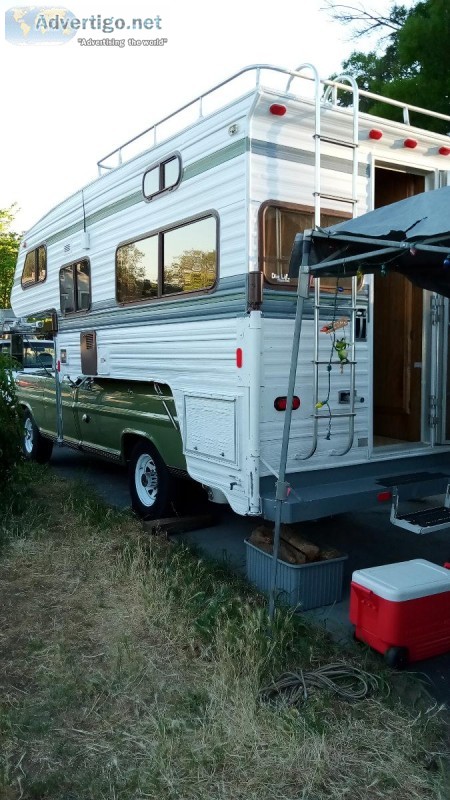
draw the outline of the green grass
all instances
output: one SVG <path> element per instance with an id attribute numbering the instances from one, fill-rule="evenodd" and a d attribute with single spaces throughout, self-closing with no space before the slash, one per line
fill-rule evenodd
<path id="1" fill-rule="evenodd" d="M 349 704 L 323 692 L 312 693 L 300 709 L 260 702 L 259 690 L 284 669 L 311 669 L 344 657 L 323 632 L 307 627 L 301 616 L 280 610 L 269 636 L 265 602 L 223 567 L 207 563 L 199 555 L 160 539 L 147 539 L 133 516 L 106 508 L 83 486 L 63 482 L 45 468 L 33 469 L 33 488 L 23 489 L 28 505 L 19 515 L 11 510 L 4 515 L 2 556 L 0 569 L 0 800 L 134 800 L 142 797 L 163 800 L 304 800 L 438 799 L 444 776 L 434 754 L 445 752 L 444 731 L 435 710 L 404 708 L 389 687 L 387 673 L 383 671 L 376 691 L 367 700 Z M 353 664 L 371 670 L 378 668 L 378 660 L 355 648 L 344 656 Z"/>

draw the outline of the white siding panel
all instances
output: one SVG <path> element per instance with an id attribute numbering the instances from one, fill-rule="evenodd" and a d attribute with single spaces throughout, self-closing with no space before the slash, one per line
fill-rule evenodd
<path id="1" fill-rule="evenodd" d="M 326 438 L 328 431 L 328 419 L 320 420 L 317 452 L 310 459 L 304 460 L 312 445 L 315 408 L 313 394 L 313 320 L 305 320 L 302 329 L 295 393 L 300 397 L 301 407 L 293 413 L 287 468 L 294 472 L 357 462 L 368 459 L 367 445 L 370 405 L 368 391 L 368 354 L 366 342 L 357 342 L 356 390 L 357 396 L 365 401 L 356 403 L 356 414 L 354 446 L 346 456 L 338 457 L 333 453 L 343 450 L 348 440 L 349 418 L 332 418 L 330 439 Z M 263 358 L 261 408 L 261 456 L 274 469 L 278 472 L 284 419 L 284 413 L 275 410 L 274 401 L 277 396 L 286 396 L 287 392 L 293 327 L 292 320 L 265 319 L 263 327 Z M 333 365 L 330 374 L 331 385 L 329 402 L 332 414 L 345 412 L 349 407 L 338 403 L 338 392 L 350 390 L 350 369 L 348 365 L 341 370 L 339 365 Z M 328 374 L 326 365 L 320 365 L 319 370 L 319 400 L 324 400 L 328 394 Z M 329 360 L 331 344 L 326 334 L 321 334 L 319 360 Z M 269 474 L 269 470 L 263 464 L 262 475 Z M 358 440 L 366 442 L 363 446 L 358 446 Z M 328 413 L 324 407 L 319 413 Z"/>

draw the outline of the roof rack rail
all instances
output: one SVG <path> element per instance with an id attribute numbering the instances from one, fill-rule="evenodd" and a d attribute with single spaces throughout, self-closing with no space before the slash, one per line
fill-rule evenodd
<path id="1" fill-rule="evenodd" d="M 158 141 L 158 134 L 163 125 L 181 115 L 190 108 L 193 112 L 197 106 L 196 121 L 204 117 L 204 101 L 244 75 L 254 76 L 253 90 L 262 88 L 261 77 L 263 73 L 271 73 L 271 76 L 278 75 L 288 76 L 288 81 L 285 87 L 265 85 L 265 88 L 278 89 L 284 94 L 288 92 L 294 79 L 298 78 L 304 80 L 313 81 L 314 77 L 289 69 L 268 64 L 255 64 L 243 68 L 187 103 L 151 126 L 125 142 L 101 158 L 97 163 L 99 175 L 114 169 L 122 164 L 124 160 L 134 157 L 135 153 L 124 159 L 124 150 L 148 135 L 153 139 L 151 146 L 154 147 L 159 141 L 163 141 L 169 136 L 164 136 Z M 418 113 L 425 116 L 450 122 L 450 115 L 439 113 L 386 97 L 364 90 L 359 90 L 359 96 L 378 101 L 402 109 L 404 124 L 410 125 L 410 112 Z M 323 102 L 336 106 L 338 102 L 338 91 L 353 92 L 352 87 L 335 80 L 323 79 L 319 81 L 326 89 Z M 180 126 L 176 132 L 182 131 L 185 126 L 180 119 Z M 106 163 L 115 158 L 115 163 Z"/>

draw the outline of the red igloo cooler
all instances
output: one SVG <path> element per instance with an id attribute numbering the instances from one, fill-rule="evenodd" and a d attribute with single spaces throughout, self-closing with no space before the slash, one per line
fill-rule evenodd
<path id="1" fill-rule="evenodd" d="M 383 654 L 388 664 L 398 668 L 406 665 L 407 661 L 416 661 L 450 651 L 450 563 L 443 567 L 422 559 L 416 559 L 355 571 L 352 576 L 350 606 L 350 619 L 355 628 L 355 638 L 368 644 L 377 651 Z"/>

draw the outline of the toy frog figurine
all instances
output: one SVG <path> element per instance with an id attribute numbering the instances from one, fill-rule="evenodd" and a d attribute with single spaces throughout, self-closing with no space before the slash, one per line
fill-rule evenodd
<path id="1" fill-rule="evenodd" d="M 339 361 L 340 361 L 341 371 L 343 371 L 343 366 L 348 363 L 348 346 L 347 342 L 345 338 L 337 339 L 334 345 L 334 349 L 336 350 Z"/>

